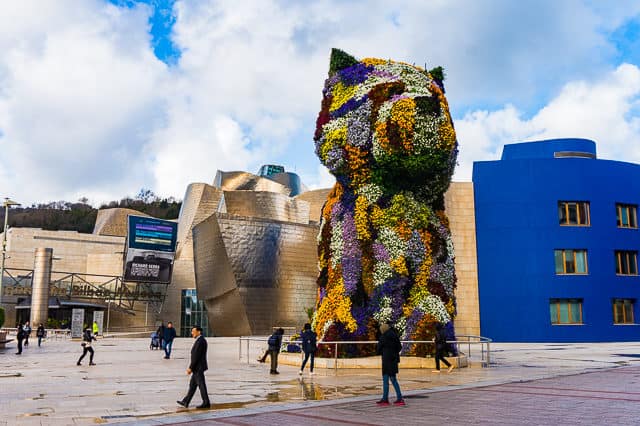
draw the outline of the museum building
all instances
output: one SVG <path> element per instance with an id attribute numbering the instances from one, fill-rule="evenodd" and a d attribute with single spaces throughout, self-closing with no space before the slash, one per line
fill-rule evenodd
<path id="1" fill-rule="evenodd" d="M 555 139 L 505 145 L 500 160 L 475 162 L 473 170 L 479 287 L 480 327 L 482 335 L 503 342 L 571 342 L 638 341 L 640 336 L 637 320 L 640 289 L 637 260 L 640 241 L 636 208 L 640 203 L 640 165 L 623 162 L 597 159 L 595 141 L 581 139 Z"/>

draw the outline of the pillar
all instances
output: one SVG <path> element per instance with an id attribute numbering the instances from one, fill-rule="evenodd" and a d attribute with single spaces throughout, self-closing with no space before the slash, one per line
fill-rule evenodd
<path id="1" fill-rule="evenodd" d="M 51 275 L 53 252 L 53 248 L 36 248 L 34 266 L 32 285 L 31 308 L 31 313 L 30 317 L 32 328 L 36 329 L 39 323 L 45 324 L 48 317 L 49 291 L 49 287 L 51 279 Z"/>

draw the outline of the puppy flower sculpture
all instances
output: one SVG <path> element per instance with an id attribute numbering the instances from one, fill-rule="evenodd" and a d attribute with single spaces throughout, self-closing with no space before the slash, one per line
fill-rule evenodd
<path id="1" fill-rule="evenodd" d="M 448 221 L 444 211 L 444 194 L 450 183 L 457 157 L 457 141 L 444 92 L 442 68 L 425 71 L 416 66 L 384 59 L 357 59 L 339 50 L 333 49 L 314 139 L 316 154 L 335 177 L 336 183 L 323 208 L 318 243 L 319 268 L 318 295 L 313 325 L 318 335 L 326 341 L 374 339 L 378 324 L 388 321 L 398 330 L 402 339 L 422 340 L 432 338 L 436 322 L 449 323 L 456 314 L 454 256 Z M 361 347 L 340 349 L 351 355 L 365 355 L 369 351 Z M 419 354 L 428 349 L 414 346 L 404 352 Z"/>

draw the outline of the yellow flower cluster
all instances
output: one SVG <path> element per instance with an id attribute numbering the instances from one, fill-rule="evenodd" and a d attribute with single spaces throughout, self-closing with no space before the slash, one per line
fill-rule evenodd
<path id="1" fill-rule="evenodd" d="M 371 239 L 371 236 L 368 225 L 367 211 L 368 205 L 366 198 L 361 195 L 357 197 L 355 204 L 354 218 L 356 230 L 357 238 L 362 241 L 367 241 Z"/>
<path id="2" fill-rule="evenodd" d="M 326 133 L 325 141 L 320 148 L 320 155 L 324 162 L 327 160 L 328 153 L 332 148 L 337 147 L 342 147 L 346 144 L 347 136 L 347 131 L 346 127 L 336 129 L 332 130 Z"/>
<path id="3" fill-rule="evenodd" d="M 367 152 L 357 147 L 347 144 L 344 146 L 346 153 L 347 161 L 350 168 L 350 173 L 349 173 L 353 186 L 357 188 L 362 186 L 369 182 L 371 170 L 368 166 L 367 158 Z"/>
<path id="4" fill-rule="evenodd" d="M 449 300 L 446 305 L 446 309 L 449 315 L 453 318 L 454 316 L 455 307 L 453 298 L 449 299 Z"/>
<path id="5" fill-rule="evenodd" d="M 374 287 L 373 277 L 374 261 L 372 254 L 367 255 L 366 253 L 363 253 L 362 260 L 362 281 L 365 292 L 369 297 L 373 293 Z"/>
<path id="6" fill-rule="evenodd" d="M 410 98 L 404 98 L 406 99 L 401 99 L 395 102 L 391 110 L 391 122 L 398 126 L 399 134 L 399 138 L 405 150 L 409 151 L 413 151 L 413 134 L 415 122 L 416 105 L 414 100 Z"/>
<path id="7" fill-rule="evenodd" d="M 337 276 L 335 281 L 329 280 L 333 285 L 327 287 L 327 295 L 322 301 L 316 313 L 316 333 L 322 336 L 322 328 L 327 321 L 332 321 L 342 323 L 350 332 L 354 332 L 357 327 L 356 322 L 351 313 L 351 299 L 345 296 L 344 282 L 341 277 Z"/>
<path id="8" fill-rule="evenodd" d="M 360 61 L 365 65 L 368 66 L 384 65 L 390 62 L 387 60 L 376 58 L 365 58 Z"/>
<path id="9" fill-rule="evenodd" d="M 395 271 L 400 275 L 404 276 L 408 276 L 409 274 L 406 264 L 405 258 L 402 256 L 397 258 L 390 261 L 390 265 L 394 271 Z"/>
<path id="10" fill-rule="evenodd" d="M 375 137 L 378 144 L 387 154 L 391 154 L 391 146 L 390 141 L 388 137 L 387 130 L 387 122 L 377 122 L 375 126 Z"/>
<path id="11" fill-rule="evenodd" d="M 357 86 L 345 86 L 342 82 L 338 82 L 333 88 L 332 92 L 333 98 L 330 108 L 332 112 L 338 109 L 345 103 L 354 96 L 357 90 Z"/>
<path id="12" fill-rule="evenodd" d="M 374 204 L 371 209 L 370 216 L 371 222 L 376 229 L 380 229 L 384 224 L 385 220 L 384 215 L 385 217 L 383 210 L 376 204 Z"/>

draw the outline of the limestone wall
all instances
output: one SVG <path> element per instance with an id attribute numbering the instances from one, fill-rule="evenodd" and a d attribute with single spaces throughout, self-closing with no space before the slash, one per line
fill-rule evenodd
<path id="1" fill-rule="evenodd" d="M 455 253 L 455 265 L 458 282 L 456 293 L 458 314 L 455 323 L 456 333 L 460 335 L 480 335 L 478 283 L 475 224 L 473 186 L 472 182 L 452 182 L 445 196 L 445 208 L 450 224 Z"/>

